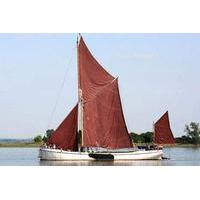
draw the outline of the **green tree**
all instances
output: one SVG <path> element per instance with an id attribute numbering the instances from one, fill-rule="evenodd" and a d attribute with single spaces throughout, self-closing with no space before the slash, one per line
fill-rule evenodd
<path id="1" fill-rule="evenodd" d="M 53 134 L 54 130 L 55 129 L 50 129 L 46 130 L 46 132 L 43 138 L 41 139 L 45 142 L 47 142 L 47 141 L 52 134 Z"/>
<path id="2" fill-rule="evenodd" d="M 191 140 L 192 143 L 195 144 L 199 144 L 200 142 L 200 130 L 199 123 L 191 122 L 190 125 L 186 125 L 185 127 L 185 131 L 187 135 Z"/>
<path id="3" fill-rule="evenodd" d="M 141 139 L 145 142 L 143 143 L 152 143 L 153 139 L 153 133 L 151 132 L 145 132 L 147 133 L 142 133 L 141 136 L 143 139 Z"/>
<path id="4" fill-rule="evenodd" d="M 42 141 L 42 136 L 40 135 L 36 135 L 38 136 L 34 137 L 34 139 L 33 139 L 35 143 L 41 143 Z"/>
<path id="5" fill-rule="evenodd" d="M 184 135 L 180 137 L 176 137 L 175 139 L 176 143 L 183 144 L 192 144 L 193 143 L 191 138 L 188 136 Z"/>
<path id="6" fill-rule="evenodd" d="M 131 138 L 134 143 L 151 143 L 152 141 L 153 133 L 152 132 L 148 132 L 140 134 L 137 134 L 132 132 L 130 135 L 131 135 Z"/>
<path id="7" fill-rule="evenodd" d="M 131 134 L 130 132 L 130 137 L 131 135 L 132 142 L 137 143 L 141 143 L 140 138 L 141 137 L 137 134 L 132 132 Z"/>

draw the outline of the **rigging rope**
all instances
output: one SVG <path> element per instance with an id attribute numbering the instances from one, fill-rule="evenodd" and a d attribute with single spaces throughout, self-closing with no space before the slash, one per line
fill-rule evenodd
<path id="1" fill-rule="evenodd" d="M 53 109 L 50 116 L 49 121 L 48 119 L 47 130 L 48 130 L 52 122 L 54 115 L 56 111 L 57 106 L 60 98 L 61 94 L 62 91 L 66 80 L 68 69 L 67 67 L 66 70 L 64 74 L 63 80 L 62 80 L 60 89 L 58 90 L 57 97 L 55 102 L 55 106 L 54 104 Z M 68 66 L 70 67 L 72 63 L 74 54 L 75 46 L 72 50 L 72 54 L 71 55 L 67 66 Z"/>

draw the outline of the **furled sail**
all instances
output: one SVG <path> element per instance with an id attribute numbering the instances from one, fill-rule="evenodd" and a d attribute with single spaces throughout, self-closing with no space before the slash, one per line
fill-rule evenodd
<path id="1" fill-rule="evenodd" d="M 76 105 L 69 114 L 64 120 L 50 137 L 47 143 L 50 145 L 56 145 L 56 148 L 59 148 L 65 150 L 77 150 L 77 133 L 78 129 L 77 125 L 78 113 L 78 105 Z"/>
<path id="2" fill-rule="evenodd" d="M 175 142 L 175 140 L 172 132 L 170 127 L 169 116 L 167 111 L 155 124 L 154 127 L 154 133 L 153 142 L 156 144 L 174 144 Z"/>
<path id="3" fill-rule="evenodd" d="M 113 149 L 124 148 L 128 148 L 132 147 L 132 143 L 127 129 L 123 113 L 120 97 L 118 85 L 118 80 L 113 77 L 97 62 L 88 49 L 82 38 L 81 38 L 79 42 L 78 49 L 79 73 L 80 88 L 82 92 L 83 104 L 83 146 L 88 147 L 101 147 Z"/>

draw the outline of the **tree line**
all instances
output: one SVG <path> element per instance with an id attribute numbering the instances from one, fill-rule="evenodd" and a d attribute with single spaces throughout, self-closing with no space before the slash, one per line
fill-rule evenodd
<path id="1" fill-rule="evenodd" d="M 190 124 L 185 126 L 185 130 L 184 128 L 185 135 L 184 135 L 180 137 L 176 137 L 175 140 L 177 144 L 200 144 L 200 127 L 199 123 L 191 122 Z M 131 131 L 130 136 L 131 138 L 134 143 L 147 143 L 145 144 L 152 143 L 153 141 L 153 132 L 147 132 L 139 134 L 132 132 Z M 33 139 L 35 143 L 38 143 L 47 142 L 48 139 L 54 131 L 53 129 L 48 129 L 43 136 L 40 134 L 35 137 Z"/>

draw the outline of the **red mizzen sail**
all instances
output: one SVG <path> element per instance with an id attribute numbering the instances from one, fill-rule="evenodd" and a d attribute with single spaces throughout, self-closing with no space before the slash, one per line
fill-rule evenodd
<path id="1" fill-rule="evenodd" d="M 77 133 L 78 125 L 77 127 L 78 111 L 78 105 L 76 105 L 69 114 L 55 131 L 50 137 L 47 143 L 51 145 L 56 145 L 56 148 L 59 148 L 65 150 L 77 150 Z"/>
<path id="2" fill-rule="evenodd" d="M 83 146 L 88 147 L 101 147 L 113 149 L 124 148 L 128 148 L 132 147 L 132 143 L 127 129 L 123 113 L 120 97 L 118 85 L 118 80 L 113 77 L 107 72 L 103 68 L 95 59 L 90 52 L 81 37 L 78 48 L 79 57 L 78 55 L 79 65 L 79 74 L 80 88 L 82 91 L 82 96 L 84 104 L 83 111 Z"/>
<path id="3" fill-rule="evenodd" d="M 154 129 L 154 135 L 153 142 L 156 144 L 175 144 L 175 141 L 172 131 L 171 131 L 169 119 L 168 112 L 167 112 L 155 123 L 154 127 L 155 131 Z"/>

